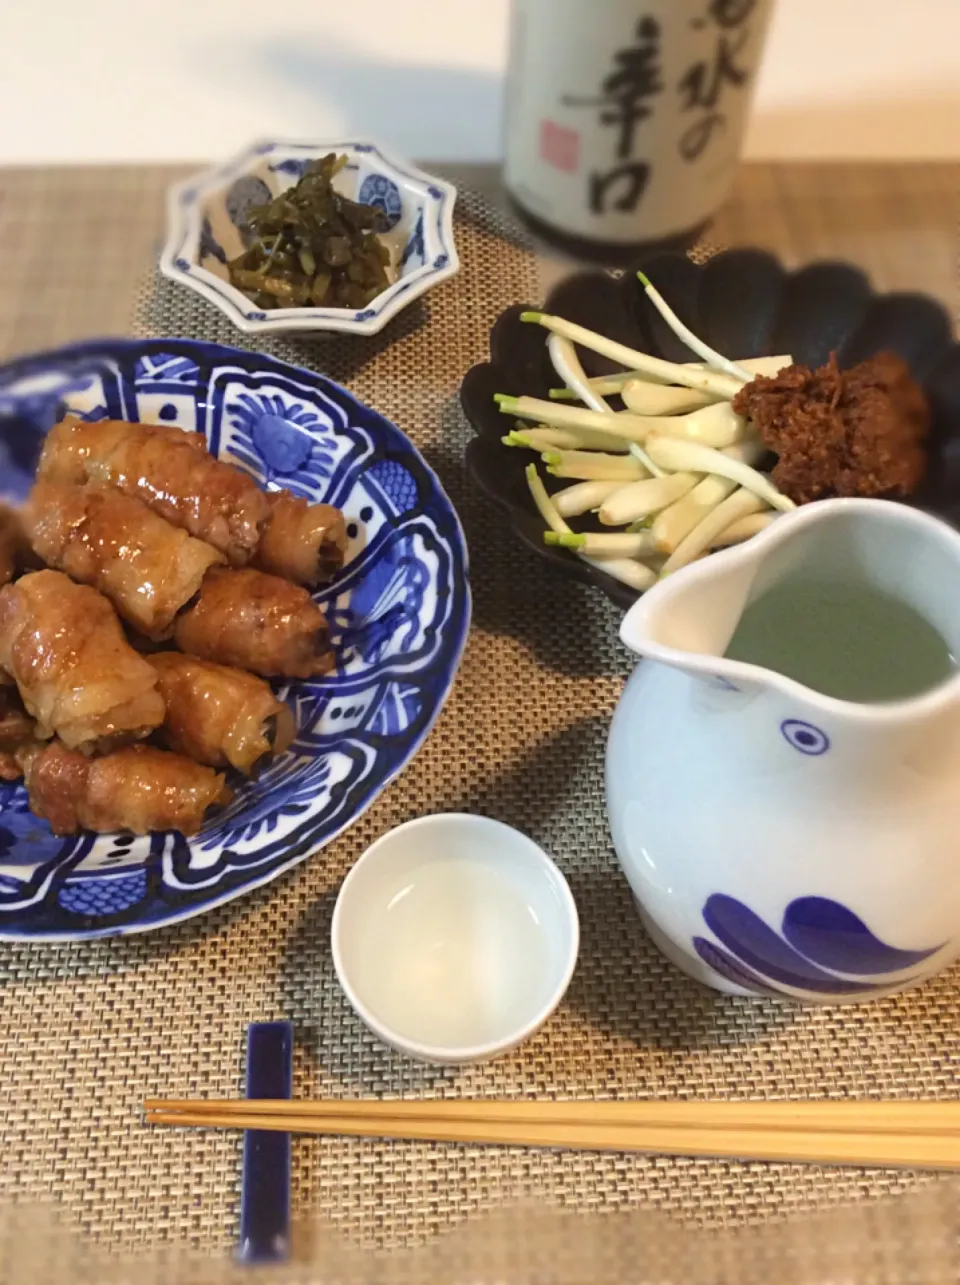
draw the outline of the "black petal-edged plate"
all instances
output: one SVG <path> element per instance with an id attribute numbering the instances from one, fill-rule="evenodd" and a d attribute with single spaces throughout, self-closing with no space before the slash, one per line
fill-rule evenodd
<path id="1" fill-rule="evenodd" d="M 789 273 L 772 255 L 749 248 L 724 251 L 700 266 L 677 252 L 649 256 L 617 279 L 599 271 L 576 274 L 559 284 L 546 301 L 545 309 L 646 352 L 682 362 L 695 359 L 655 312 L 635 276 L 641 267 L 686 323 L 715 348 L 734 359 L 788 353 L 803 364 L 820 365 L 836 350 L 841 365 L 847 368 L 882 350 L 894 350 L 904 358 L 930 398 L 935 418 L 928 467 L 920 492 L 910 500 L 960 526 L 960 350 L 946 309 L 929 297 L 915 293 L 876 294 L 861 270 L 840 262 L 819 262 Z M 547 354 L 545 329 L 518 319 L 528 304 L 507 309 L 491 329 L 491 359 L 470 369 L 461 387 L 462 406 L 477 435 L 467 448 L 468 469 L 473 480 L 505 511 L 515 532 L 528 546 L 562 572 L 598 586 L 617 604 L 627 608 L 636 598 L 634 591 L 565 551 L 543 545 L 543 522 L 529 497 L 523 469 L 534 457 L 530 452 L 504 446 L 500 438 L 514 426 L 493 401 L 495 392 L 544 398 L 558 382 Z M 579 350 L 588 376 L 610 373 L 616 366 L 590 352 Z"/>

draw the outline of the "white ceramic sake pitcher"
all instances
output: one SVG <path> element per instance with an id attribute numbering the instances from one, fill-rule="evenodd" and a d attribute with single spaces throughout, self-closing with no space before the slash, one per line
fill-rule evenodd
<path id="1" fill-rule="evenodd" d="M 734 994 L 774 994 L 814 1003 L 864 1000 L 918 983 L 960 955 L 960 673 L 914 699 L 884 704 L 853 704 L 819 694 L 788 678 L 723 656 L 745 606 L 787 576 L 829 573 L 860 580 L 902 600 L 938 628 L 954 657 L 960 657 L 960 533 L 915 509 L 876 500 L 832 500 L 800 507 L 742 546 L 705 558 L 662 582 L 638 601 L 621 623 L 622 641 L 645 659 L 628 682 L 613 720 L 607 755 L 607 799 L 615 847 L 652 939 L 675 964 L 702 982 Z"/>

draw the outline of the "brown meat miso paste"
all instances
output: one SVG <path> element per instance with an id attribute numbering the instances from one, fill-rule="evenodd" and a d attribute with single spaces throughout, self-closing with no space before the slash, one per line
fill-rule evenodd
<path id="1" fill-rule="evenodd" d="M 920 485 L 926 462 L 925 442 L 932 417 L 925 393 L 913 379 L 905 362 L 893 352 L 881 352 L 846 371 L 840 369 L 834 352 L 824 366 L 813 369 L 795 363 L 772 377 L 756 377 L 737 394 L 733 404 L 735 411 L 751 420 L 767 447 L 779 456 L 772 474 L 775 485 L 798 504 L 834 496 L 910 495 Z"/>

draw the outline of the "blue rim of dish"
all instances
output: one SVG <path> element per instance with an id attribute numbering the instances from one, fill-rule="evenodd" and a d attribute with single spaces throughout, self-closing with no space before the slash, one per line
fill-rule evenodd
<path id="1" fill-rule="evenodd" d="M 262 873 L 238 870 L 225 872 L 210 897 L 202 899 L 203 886 L 191 890 L 192 896 L 180 906 L 169 905 L 170 913 L 143 921 L 112 923 L 93 928 L 73 927 L 65 931 L 24 928 L 14 931 L 0 920 L 0 941 L 75 941 L 129 935 L 168 927 L 205 913 L 271 882 L 342 835 L 373 803 L 413 760 L 432 730 L 452 690 L 470 629 L 472 609 L 468 547 L 459 517 L 434 470 L 402 430 L 329 377 L 266 355 L 213 342 L 187 339 L 118 339 L 79 342 L 0 364 L 0 378 L 5 382 L 41 373 L 53 362 L 94 361 L 116 356 L 182 355 L 202 366 L 224 361 L 255 364 L 257 371 L 280 378 L 295 378 L 321 394 L 332 392 L 350 406 L 361 422 L 375 422 L 380 432 L 396 437 L 399 450 L 415 461 L 416 468 L 432 488 L 432 500 L 449 524 L 450 538 L 463 569 L 462 580 L 456 587 L 460 595 L 459 610 L 450 620 L 451 635 L 445 650 L 435 704 L 398 759 L 383 775 L 369 780 L 327 832 L 323 821 L 308 819 L 289 836 L 283 857 Z M 91 837 L 85 831 L 78 839 L 89 844 Z"/>
<path id="2" fill-rule="evenodd" d="M 409 302 L 459 271 L 459 259 L 453 236 L 453 214 L 457 193 L 456 186 L 395 157 L 373 140 L 303 142 L 271 139 L 255 142 L 225 164 L 197 173 L 169 188 L 167 200 L 168 235 L 160 257 L 160 271 L 170 280 L 186 286 L 216 305 L 237 327 L 247 333 L 318 330 L 369 335 L 377 333 Z M 253 163 L 274 151 L 299 151 L 321 155 L 330 151 L 360 154 L 377 159 L 389 172 L 420 187 L 425 215 L 423 235 L 430 248 L 423 265 L 387 288 L 362 310 L 311 307 L 260 311 L 251 307 L 251 301 L 241 292 L 201 266 L 193 257 L 201 235 L 200 196 L 248 173 Z"/>

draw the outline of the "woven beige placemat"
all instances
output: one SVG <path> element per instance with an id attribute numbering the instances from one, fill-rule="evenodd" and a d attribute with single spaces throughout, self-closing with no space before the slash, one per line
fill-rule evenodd
<path id="1" fill-rule="evenodd" d="M 153 276 L 163 171 L 14 172 L 0 177 L 0 231 L 14 267 L 0 278 L 0 351 L 12 352 L 103 331 L 192 336 L 255 347 L 333 375 L 404 428 L 439 472 L 464 520 L 472 558 L 475 623 L 457 686 L 439 724 L 413 765 L 345 837 L 265 889 L 193 922 L 142 938 L 62 946 L 0 946 L 1 1207 L 56 1201 L 66 1233 L 91 1238 L 103 1252 L 138 1254 L 168 1246 L 206 1256 L 227 1250 L 235 1234 L 241 1146 L 232 1134 L 144 1130 L 138 1105 L 146 1095 L 235 1095 L 242 1089 L 242 1040 L 249 1021 L 286 1016 L 297 1026 L 295 1092 L 299 1095 L 383 1094 L 743 1097 L 869 1096 L 954 1098 L 960 1065 L 960 972 L 956 969 L 912 993 L 866 1006 L 802 1009 L 778 1002 L 728 999 L 700 989 L 665 962 L 644 937 L 609 844 L 603 804 L 602 757 L 607 724 L 631 660 L 616 642 L 617 612 L 597 594 L 549 575 L 510 540 L 498 515 L 466 486 L 462 462 L 468 434 L 456 397 L 461 374 L 485 353 L 489 327 L 504 305 L 538 296 L 541 270 L 524 235 L 483 195 L 463 193 L 456 218 L 462 274 L 403 313 L 379 339 L 247 341 L 210 307 Z M 569 878 L 582 915 L 581 961 L 565 1004 L 540 1035 L 493 1065 L 459 1070 L 424 1069 L 379 1045 L 352 1015 L 336 984 L 327 943 L 338 881 L 371 839 L 409 816 L 446 809 L 486 812 L 525 829 L 555 855 Z M 850 1205 L 854 1239 L 869 1238 L 875 1201 L 914 1192 L 892 1217 L 900 1229 L 945 1228 L 959 1189 L 950 1180 L 893 1172 L 302 1138 L 294 1146 L 294 1210 L 301 1223 L 322 1218 L 351 1244 L 402 1250 L 528 1198 L 579 1213 L 662 1211 L 708 1231 L 698 1242 L 655 1222 L 667 1264 L 681 1242 L 710 1262 L 736 1228 Z M 798 203 L 767 182 L 753 213 L 734 204 L 731 222 L 797 237 Z M 517 1220 L 499 1226 L 514 1265 L 531 1249 Z M 626 1255 L 637 1234 L 610 1235 L 594 1223 L 596 1242 Z M 781 1246 L 825 1236 L 801 1223 Z M 873 1279 L 907 1280 L 892 1258 Z M 498 1238 L 477 1232 L 470 1261 Z M 221 1279 L 194 1263 L 186 1280 Z"/>

